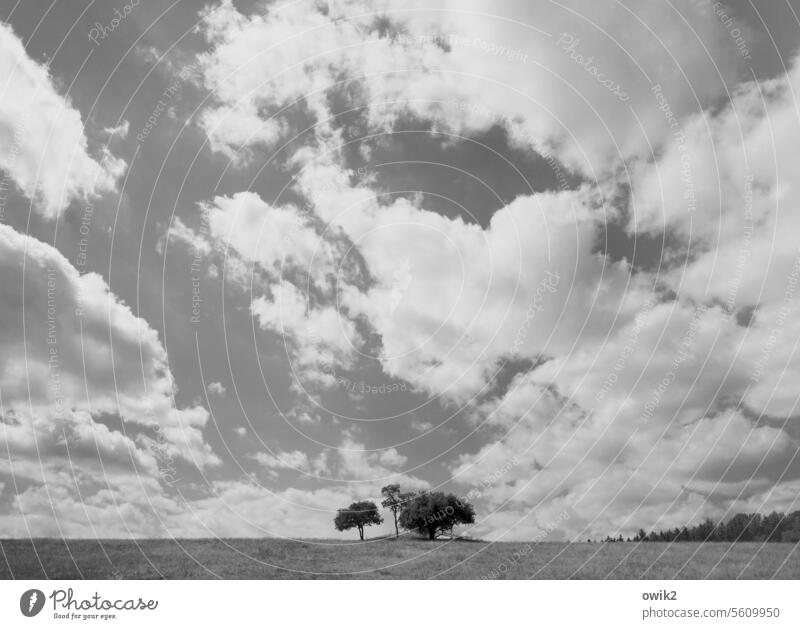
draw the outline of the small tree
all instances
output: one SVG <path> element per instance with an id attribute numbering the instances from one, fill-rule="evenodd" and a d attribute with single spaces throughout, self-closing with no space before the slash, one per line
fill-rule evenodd
<path id="1" fill-rule="evenodd" d="M 378 512 L 378 509 L 374 502 L 368 501 L 353 502 L 347 509 L 339 509 L 335 518 L 334 522 L 336 530 L 341 531 L 357 528 L 359 532 L 360 539 L 364 541 L 364 527 L 374 524 L 378 525 L 382 523 L 383 519 Z"/>
<path id="2" fill-rule="evenodd" d="M 475 513 L 472 505 L 459 499 L 453 494 L 446 494 L 442 492 L 422 493 L 408 501 L 401 513 L 399 520 L 399 525 L 408 530 L 417 530 L 422 534 L 426 534 L 432 540 L 441 535 L 452 531 L 453 527 L 459 524 L 473 524 Z"/>
<path id="3" fill-rule="evenodd" d="M 392 513 L 396 530 L 396 537 L 399 537 L 399 531 L 398 522 L 399 514 L 407 503 L 414 498 L 416 492 L 400 492 L 400 484 L 392 484 L 382 488 L 381 493 L 384 498 L 381 504 L 384 508 L 388 508 Z"/>

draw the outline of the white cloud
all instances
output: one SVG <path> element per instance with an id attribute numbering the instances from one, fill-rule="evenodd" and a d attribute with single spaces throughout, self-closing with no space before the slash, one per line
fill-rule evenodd
<path id="1" fill-rule="evenodd" d="M 78 474 L 80 484 L 95 475 L 99 478 L 142 474 L 155 479 L 182 460 L 201 467 L 219 464 L 219 459 L 204 440 L 202 430 L 210 415 L 201 407 L 176 408 L 174 401 L 175 385 L 166 360 L 166 353 L 155 332 L 114 296 L 100 276 L 90 273 L 81 275 L 55 248 L 0 224 L 0 283 L 2 287 L 2 319 L 7 324 L 0 326 L 0 388 L 2 392 L 3 443 L 20 459 L 5 462 L 6 472 L 40 483 L 67 483 L 63 475 Z M 99 421 L 104 416 L 118 416 L 126 428 L 124 432 Z M 74 492 L 74 481 L 65 487 Z"/>
<path id="2" fill-rule="evenodd" d="M 253 457 L 260 465 L 272 469 L 290 469 L 307 472 L 310 470 L 310 466 L 309 459 L 307 454 L 298 450 L 287 452 L 281 452 L 275 455 L 264 452 L 256 453 Z"/>
<path id="3" fill-rule="evenodd" d="M 130 127 L 130 122 L 126 119 L 121 122 L 120 124 L 115 127 L 107 127 L 102 130 L 111 137 L 118 137 L 122 139 L 126 138 L 128 134 Z"/>
<path id="4" fill-rule="evenodd" d="M 379 493 L 381 482 L 400 482 L 406 487 L 418 489 L 428 487 L 428 482 L 397 472 L 409 459 L 393 447 L 373 451 L 367 450 L 364 444 L 347 435 L 336 449 L 325 449 L 315 456 L 309 456 L 306 452 L 299 450 L 254 453 L 251 457 L 264 467 L 273 470 L 293 470 L 310 475 L 332 478 L 342 481 L 358 481 L 357 492 L 365 497 Z"/>
<path id="5" fill-rule="evenodd" d="M 212 382 L 208 384 L 207 389 L 209 393 L 220 398 L 224 398 L 227 394 L 227 390 L 223 384 L 219 382 Z"/>
<path id="6" fill-rule="evenodd" d="M 382 338 L 380 359 L 386 374 L 409 381 L 419 389 L 463 400 L 480 392 L 504 357 L 530 358 L 561 353 L 574 345 L 577 333 L 588 344 L 604 336 L 612 325 L 624 325 L 647 296 L 634 290 L 626 296 L 625 288 L 639 285 L 626 263 L 613 263 L 593 250 L 604 207 L 595 195 L 585 189 L 521 197 L 495 212 L 487 229 L 429 211 L 402 198 L 389 205 L 379 205 L 369 189 L 350 186 L 346 172 L 327 162 L 324 153 L 318 160 L 307 163 L 298 178 L 300 189 L 312 202 L 315 210 L 330 226 L 340 229 L 357 247 L 373 282 L 367 287 L 340 279 L 338 303 L 346 305 L 351 317 L 362 316 Z"/>
<path id="7" fill-rule="evenodd" d="M 336 509 L 348 506 L 356 498 L 347 487 L 325 488 L 309 491 L 292 488 L 276 491 L 239 481 L 214 482 L 213 496 L 192 502 L 192 511 L 184 510 L 169 514 L 167 521 L 169 529 L 190 537 L 258 537 L 269 536 L 293 538 L 352 538 L 352 533 L 337 533 L 333 525 Z M 382 527 L 372 527 L 368 532 L 369 536 L 385 534 L 391 530 L 387 521 Z"/>
<path id="8" fill-rule="evenodd" d="M 764 328 L 746 330 L 731 322 L 719 308 L 698 311 L 676 302 L 655 306 L 634 336 L 630 327 L 609 339 L 599 352 L 579 351 L 555 358 L 529 373 L 517 376 L 503 397 L 486 403 L 478 415 L 495 428 L 497 439 L 474 454 L 462 455 L 453 477 L 466 488 L 483 487 L 484 479 L 493 479 L 483 494 L 484 510 L 494 511 L 506 502 L 521 517 L 531 513 L 531 519 L 508 533 L 513 538 L 529 537 L 551 517 L 565 509 L 571 517 L 560 529 L 567 535 L 595 536 L 638 527 L 672 527 L 704 517 L 720 518 L 733 501 L 747 501 L 774 482 L 775 474 L 789 468 L 797 447 L 782 428 L 752 421 L 738 404 L 754 366 L 750 355 L 770 331 Z M 514 524 L 505 513 L 483 522 L 481 530 L 497 534 Z M 497 474 L 515 456 L 519 464 Z M 546 505 L 545 515 L 538 514 L 538 505 Z M 767 511 L 777 505 L 770 500 Z"/>
<path id="9" fill-rule="evenodd" d="M 60 214 L 72 200 L 89 198 L 104 191 L 114 190 L 117 178 L 125 171 L 126 163 L 104 150 L 99 159 L 89 155 L 80 112 L 73 108 L 68 99 L 57 92 L 47 68 L 28 56 L 21 41 L 7 24 L 0 23 L 0 76 L 4 77 L 0 97 L 0 167 L 9 173 L 26 196 L 36 201 L 45 216 L 54 217 Z"/>
<path id="10" fill-rule="evenodd" d="M 617 169 L 614 154 L 631 159 L 668 136 L 670 130 L 641 70 L 658 73 L 664 92 L 681 95 L 671 106 L 680 116 L 722 92 L 723 86 L 699 80 L 702 64 L 663 68 L 664 50 L 647 43 L 630 28 L 637 17 L 592 5 L 585 26 L 561 9 L 537 10 L 535 24 L 553 35 L 549 37 L 480 16 L 493 7 L 474 2 L 475 16 L 461 10 L 438 14 L 436 22 L 426 12 L 388 13 L 403 37 L 380 37 L 368 17 L 332 21 L 311 4 L 280 7 L 263 16 L 246 17 L 226 3 L 206 19 L 207 34 L 217 47 L 203 58 L 204 78 L 228 116 L 231 107 L 263 108 L 265 122 L 279 109 L 300 98 L 318 122 L 308 149 L 299 149 L 288 161 L 301 169 L 297 185 L 326 224 L 342 231 L 364 257 L 374 284 L 367 289 L 341 281 L 339 298 L 351 311 L 338 321 L 362 315 L 381 336 L 383 370 L 428 391 L 462 399 L 481 391 L 499 359 L 513 349 L 525 358 L 563 351 L 581 330 L 583 342 L 605 332 L 621 305 L 631 270 L 623 264 L 614 265 L 592 252 L 599 224 L 614 213 L 586 190 L 521 198 L 496 213 L 488 230 L 443 217 L 402 199 L 380 208 L 370 189 L 350 185 L 349 173 L 337 163 L 342 131 L 332 119 L 325 93 L 341 76 L 352 77 L 364 91 L 370 129 L 391 129 L 399 114 L 408 110 L 441 126 L 468 133 L 484 130 L 499 120 L 519 143 L 531 141 L 584 173 Z M 633 98 L 625 107 L 552 40 L 567 23 L 583 51 L 636 83 L 628 89 Z M 687 2 L 681 6 L 711 51 L 728 50 L 729 38 L 711 11 Z M 254 247 L 254 230 L 229 224 L 227 240 L 248 239 L 246 258 L 293 254 L 307 261 L 309 246 L 302 242 Z M 547 272 L 565 280 L 520 344 L 517 340 L 533 298 Z M 647 5 L 637 16 L 669 42 L 686 26 L 680 13 Z M 537 59 L 525 72 L 487 52 L 480 42 L 496 42 Z M 275 328 L 275 307 L 263 297 L 252 305 L 264 326 Z M 355 1 L 333 8 L 348 17 L 369 9 Z M 737 65 L 727 57 L 716 66 L 724 76 L 732 76 Z M 698 51 L 692 43 L 675 53 L 680 63 Z M 635 107 L 646 131 L 643 135 L 632 122 L 630 107 Z M 685 80 L 698 81 L 694 91 L 685 88 Z M 380 14 L 387 5 L 369 6 Z M 557 77 L 566 77 L 576 92 Z M 411 269 L 437 269 L 434 274 Z M 470 39 L 449 37 L 469 33 Z M 485 88 L 489 78 L 497 89 Z M 553 111 L 566 118 L 554 121 Z"/>
<path id="11" fill-rule="evenodd" d="M 331 233 L 353 245 L 369 278 L 344 274 L 332 288 L 330 265 L 314 268 L 306 295 L 292 280 L 271 278 L 250 308 L 262 327 L 287 336 L 294 361 L 309 373 L 319 364 L 351 366 L 361 342 L 356 319 L 378 334 L 383 371 L 424 391 L 464 403 L 491 388 L 498 363 L 509 357 L 529 359 L 536 367 L 469 408 L 495 440 L 475 452 L 462 454 L 451 470 L 462 487 L 481 487 L 481 506 L 489 512 L 477 532 L 531 539 L 558 521 L 566 534 L 606 534 L 628 525 L 673 526 L 765 499 L 768 505 L 785 505 L 793 479 L 779 481 L 797 448 L 777 421 L 796 414 L 795 376 L 800 375 L 793 339 L 800 333 L 791 319 L 798 276 L 795 213 L 776 210 L 798 204 L 792 183 L 799 175 L 793 153 L 800 137 L 793 95 L 799 74 L 795 66 L 789 77 L 739 86 L 728 108 L 717 103 L 740 70 L 731 38 L 710 7 L 693 2 L 631 7 L 602 2 L 580 5 L 583 21 L 564 7 L 508 9 L 550 36 L 487 17 L 495 7 L 476 1 L 430 19 L 428 12 L 392 14 L 408 39 L 381 38 L 368 18 L 331 22 L 311 5 L 293 5 L 246 17 L 226 3 L 205 22 L 214 50 L 203 58 L 204 81 L 217 99 L 206 115 L 224 117 L 236 132 L 207 129 L 218 151 L 270 146 L 290 128 L 272 128 L 274 113 L 298 100 L 318 124 L 286 162 L 299 171 L 295 187 L 315 214 L 301 216 L 293 206 L 273 208 L 251 193 L 213 201 L 208 207 L 218 222 L 212 237 L 230 243 L 241 257 L 274 272 L 280 259 L 309 270 L 318 251 L 338 255 Z M 359 133 L 391 129 L 409 111 L 441 129 L 472 135 L 498 122 L 507 126 L 513 143 L 537 147 L 590 180 L 578 189 L 521 196 L 497 210 L 486 228 L 431 212 L 418 197 L 380 204 L 366 181 L 354 185 L 339 147 L 345 136 L 324 91 L 340 78 L 353 79 L 358 89 L 334 91 L 353 107 L 364 106 Z M 595 251 L 603 222 L 624 216 L 606 203 L 618 182 L 632 186 L 629 235 L 668 233 L 672 239 L 659 275 L 611 260 Z M 398 451 L 371 452 L 348 436 L 330 467 L 344 478 L 363 482 L 390 475 L 407 461 Z M 585 69 L 588 56 L 601 73 L 619 76 L 629 99 L 622 102 Z M 523 69 L 489 52 L 491 42 L 526 53 L 533 63 Z M 727 316 L 742 306 L 758 306 L 748 328 Z M 383 9 L 354 2 L 341 5 L 346 14 Z M 268 247 L 258 239 L 262 220 L 275 228 Z M 300 239 L 286 239 L 287 226 L 300 221 Z M 434 39 L 443 33 L 470 34 L 470 40 Z M 692 245 L 685 267 L 674 263 Z M 331 385 L 333 376 L 322 372 L 317 378 Z M 683 134 L 676 145 L 674 120 Z M 286 463 L 278 456 L 268 468 Z"/>
<path id="12" fill-rule="evenodd" d="M 200 124 L 210 139 L 211 150 L 222 152 L 232 160 L 241 161 L 246 161 L 248 156 L 247 147 L 257 143 L 262 143 L 268 146 L 273 145 L 281 136 L 284 131 L 284 125 L 275 120 L 265 120 L 259 117 L 253 107 L 241 105 L 234 107 L 220 107 L 216 109 L 203 111 L 200 118 Z"/>
<path id="13" fill-rule="evenodd" d="M 349 97 L 365 107 L 371 128 L 391 129 L 404 112 L 435 121 L 438 127 L 466 134 L 482 131 L 499 122 L 507 126 L 517 142 L 545 147 L 563 162 L 591 176 L 616 170 L 624 160 L 648 154 L 650 145 L 659 145 L 671 132 L 649 88 L 657 79 L 677 116 L 697 110 L 725 92 L 725 82 L 734 79 L 742 66 L 733 41 L 710 7 L 686 0 L 667 7 L 654 3 L 623 9 L 610 0 L 590 4 L 574 2 L 562 6 L 506 7 L 506 20 L 493 18 L 497 6 L 484 0 L 468 2 L 411 2 L 399 13 L 391 3 L 355 1 L 337 4 L 330 17 L 319 3 L 300 2 L 271 7 L 268 13 L 246 17 L 226 1 L 204 19 L 205 33 L 215 48 L 202 59 L 204 80 L 218 102 L 203 115 L 219 124 L 205 125 L 213 146 L 229 153 L 245 145 L 264 144 L 271 149 L 282 131 L 274 116 L 285 107 L 299 103 L 317 119 L 316 135 L 326 136 L 333 130 L 325 92 L 344 79 L 358 82 L 359 90 L 350 89 Z M 622 103 L 590 70 L 621 83 L 629 99 Z M 386 15 L 400 37 L 380 37 L 375 17 Z M 514 63 L 495 53 L 499 50 L 523 52 L 527 61 Z M 720 78 L 708 81 L 709 72 Z"/>
<path id="14" fill-rule="evenodd" d="M 80 274 L 55 248 L 0 224 L 0 322 L 0 389 L 2 393 L 0 446 L 11 455 L 0 461 L 0 473 L 12 476 L 19 487 L 10 512 L 0 517 L 4 534 L 50 536 L 157 536 L 166 534 L 162 519 L 181 508 L 168 497 L 170 487 L 187 465 L 210 469 L 221 462 L 202 436 L 210 414 L 201 406 L 178 408 L 174 400 L 176 389 L 163 347 L 156 332 L 121 303 L 98 274 Z"/>
<path id="15" fill-rule="evenodd" d="M 311 218 L 292 205 L 272 206 L 263 201 L 258 194 L 247 191 L 237 193 L 230 197 L 216 197 L 211 203 L 203 204 L 201 208 L 208 233 L 227 252 L 232 249 L 247 265 L 257 264 L 265 271 L 280 275 L 283 270 L 290 267 L 296 267 L 309 275 L 324 286 L 328 274 L 334 273 L 335 256 L 331 244 L 318 235 L 311 222 Z"/>
<path id="16" fill-rule="evenodd" d="M 325 384 L 334 384 L 336 365 L 349 365 L 355 355 L 356 348 L 361 342 L 360 337 L 352 320 L 343 316 L 332 306 L 313 307 L 293 284 L 282 280 L 270 286 L 271 298 L 259 297 L 252 301 L 251 310 L 262 329 L 268 329 L 281 335 L 288 344 L 296 367 L 304 376 Z"/>
<path id="17" fill-rule="evenodd" d="M 635 179 L 631 221 L 628 227 L 631 232 L 658 234 L 663 231 L 680 234 L 682 244 L 691 235 L 694 254 L 683 268 L 675 268 L 667 277 L 671 286 L 682 295 L 698 300 L 716 298 L 731 312 L 741 307 L 782 300 L 798 254 L 797 243 L 789 235 L 800 229 L 797 212 L 786 209 L 800 205 L 800 196 L 792 183 L 800 174 L 794 153 L 800 139 L 800 121 L 795 100 L 800 84 L 800 65 L 795 59 L 787 75 L 758 83 L 748 82 L 738 87 L 730 104 L 716 114 L 707 113 L 689 118 L 684 124 L 685 141 L 681 146 L 671 142 L 655 163 L 641 165 Z"/>
<path id="18" fill-rule="evenodd" d="M 276 470 L 293 470 L 308 475 L 319 477 L 329 477 L 332 473 L 329 462 L 328 450 L 324 450 L 314 457 L 309 457 L 307 453 L 297 450 L 273 453 L 259 452 L 252 456 L 259 464 L 273 471 L 273 477 Z"/>
<path id="19" fill-rule="evenodd" d="M 407 462 L 408 458 L 406 456 L 402 455 L 394 448 L 389 448 L 380 452 L 379 459 L 380 463 L 388 467 L 395 468 L 403 466 Z"/>

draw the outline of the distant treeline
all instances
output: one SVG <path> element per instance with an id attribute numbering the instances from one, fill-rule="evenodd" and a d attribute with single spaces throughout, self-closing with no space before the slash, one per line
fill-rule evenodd
<path id="1" fill-rule="evenodd" d="M 800 542 L 800 510 L 788 514 L 773 512 L 767 515 L 738 513 L 725 522 L 714 523 L 710 518 L 695 526 L 648 532 L 642 529 L 632 538 L 624 539 L 621 535 L 616 538 L 609 536 L 603 541 L 608 542 L 628 541 L 657 542 L 689 541 L 696 542 L 791 542 L 795 543 Z"/>

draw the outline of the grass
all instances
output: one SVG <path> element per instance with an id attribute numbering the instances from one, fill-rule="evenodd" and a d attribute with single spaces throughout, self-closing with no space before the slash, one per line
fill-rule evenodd
<path id="1" fill-rule="evenodd" d="M 0 540 L 0 579 L 18 578 L 27 579 L 142 579 L 163 578 L 204 579 L 208 578 L 245 579 L 352 578 L 424 579 L 431 578 L 468 579 L 494 578 L 579 579 L 734 579 L 800 579 L 800 554 L 794 544 L 726 543 L 625 543 L 599 544 L 451 542 L 400 538 L 351 543 L 328 540 L 293 541 L 269 539 L 115 540 Z"/>

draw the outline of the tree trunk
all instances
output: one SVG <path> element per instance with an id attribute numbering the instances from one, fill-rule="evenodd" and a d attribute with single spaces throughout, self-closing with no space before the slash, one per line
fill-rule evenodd
<path id="1" fill-rule="evenodd" d="M 437 527 L 433 526 L 429 526 L 428 528 L 429 538 L 431 540 L 435 540 Z"/>
<path id="2" fill-rule="evenodd" d="M 394 520 L 396 531 L 396 539 L 399 538 L 399 534 L 398 521 L 396 511 L 394 514 Z"/>
<path id="3" fill-rule="evenodd" d="M 360 538 L 363 542 L 364 539 L 364 531 L 363 527 L 360 526 L 358 527 Z"/>

